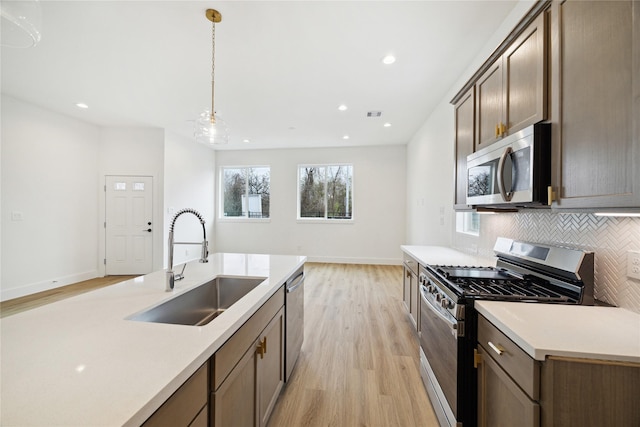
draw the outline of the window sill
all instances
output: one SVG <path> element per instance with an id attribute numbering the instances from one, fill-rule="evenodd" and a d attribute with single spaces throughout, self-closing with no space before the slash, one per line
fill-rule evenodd
<path id="1" fill-rule="evenodd" d="M 297 218 L 297 223 L 302 224 L 342 224 L 347 225 L 354 224 L 355 221 L 352 219 L 330 219 L 308 218 L 310 219 L 302 218 Z"/>
<path id="2" fill-rule="evenodd" d="M 221 217 L 216 220 L 220 223 L 268 223 L 272 220 L 269 218 L 251 218 L 237 217 L 233 218 L 225 217 Z"/>

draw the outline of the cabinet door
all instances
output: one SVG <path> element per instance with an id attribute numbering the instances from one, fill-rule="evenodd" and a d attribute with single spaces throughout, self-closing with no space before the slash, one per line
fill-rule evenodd
<path id="1" fill-rule="evenodd" d="M 455 117 L 455 186 L 454 203 L 456 208 L 464 208 L 468 207 L 466 202 L 467 192 L 467 156 L 474 152 L 475 144 L 475 134 L 474 130 L 475 118 L 475 88 L 471 87 L 470 89 L 454 107 Z"/>
<path id="2" fill-rule="evenodd" d="M 498 140 L 500 137 L 499 127 L 503 122 L 503 109 L 504 101 L 502 60 L 500 57 L 480 78 L 475 85 L 476 90 L 477 104 L 476 110 L 477 142 L 476 150 L 483 148 Z"/>
<path id="3" fill-rule="evenodd" d="M 554 89 L 552 111 L 554 115 L 553 121 L 559 124 L 553 136 L 556 146 L 553 158 L 560 159 L 555 168 L 554 181 L 559 198 L 558 207 L 577 208 L 618 207 L 639 207 L 640 203 L 640 40 L 640 1 L 567 1 L 554 4 L 552 28 L 553 73 Z"/>
<path id="4" fill-rule="evenodd" d="M 411 271 L 405 266 L 403 266 L 403 302 L 407 311 L 410 312 L 411 296 Z"/>
<path id="5" fill-rule="evenodd" d="M 218 389 L 212 394 L 210 418 L 214 427 L 224 427 L 228 426 L 241 427 L 253 427 L 257 424 L 256 411 L 256 341 L 246 352 Z"/>
<path id="6" fill-rule="evenodd" d="M 505 118 L 507 134 L 511 134 L 528 126 L 546 119 L 547 110 L 546 63 L 546 13 L 542 12 L 510 46 L 503 56 L 505 101 Z"/>
<path id="7" fill-rule="evenodd" d="M 482 360 L 477 369 L 478 381 L 478 426 L 483 427 L 505 426 L 540 427 L 540 408 L 539 404 L 531 400 L 485 351 L 480 345 L 477 350 Z"/>
<path id="8" fill-rule="evenodd" d="M 418 312 L 419 308 L 418 301 L 419 296 L 418 293 L 418 277 L 414 272 L 410 271 L 410 285 L 410 312 L 412 321 L 417 331 L 419 325 L 418 322 Z"/>
<path id="9" fill-rule="evenodd" d="M 281 390 L 284 384 L 284 309 L 281 309 L 264 330 L 259 340 L 260 349 L 257 356 L 257 398 L 258 402 L 259 426 L 265 427 L 279 396 Z"/>
<path id="10" fill-rule="evenodd" d="M 207 387 L 208 367 L 208 363 L 205 363 L 142 425 L 146 427 L 183 426 L 188 426 L 192 422 L 196 423 L 201 422 L 203 417 L 206 424 L 206 410 L 208 391 Z"/>

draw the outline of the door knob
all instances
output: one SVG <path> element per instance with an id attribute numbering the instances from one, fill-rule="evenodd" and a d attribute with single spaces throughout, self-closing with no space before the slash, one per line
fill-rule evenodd
<path id="1" fill-rule="evenodd" d="M 145 230 L 143 230 L 141 231 L 151 232 L 152 230 L 153 229 L 149 228 Z"/>

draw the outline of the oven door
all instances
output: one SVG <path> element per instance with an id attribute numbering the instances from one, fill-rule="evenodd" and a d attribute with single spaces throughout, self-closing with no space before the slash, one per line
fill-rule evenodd
<path id="1" fill-rule="evenodd" d="M 457 336 L 459 323 L 448 311 L 442 309 L 434 293 L 429 293 L 423 283 L 420 287 L 420 320 L 421 374 L 433 406 L 441 425 L 456 426 L 459 420 L 457 412 L 458 404 L 457 400 L 458 388 L 458 371 L 459 349 Z"/>

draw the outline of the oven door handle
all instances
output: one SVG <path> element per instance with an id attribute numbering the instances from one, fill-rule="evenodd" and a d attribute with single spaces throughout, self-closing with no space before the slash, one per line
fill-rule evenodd
<path id="1" fill-rule="evenodd" d="M 509 155 L 513 153 L 513 150 L 511 146 L 505 148 L 505 149 L 499 160 L 497 174 L 497 182 L 498 186 L 502 199 L 506 202 L 510 202 L 513 196 L 513 192 L 511 188 L 507 193 L 505 188 L 504 179 L 504 172 L 505 167 L 506 159 Z"/>
<path id="2" fill-rule="evenodd" d="M 427 291 L 426 286 L 420 284 L 420 291 L 422 300 L 432 312 L 436 314 L 440 319 L 446 322 L 452 331 L 452 333 L 455 333 L 457 329 L 457 321 L 448 318 L 435 307 L 427 297 Z"/>

